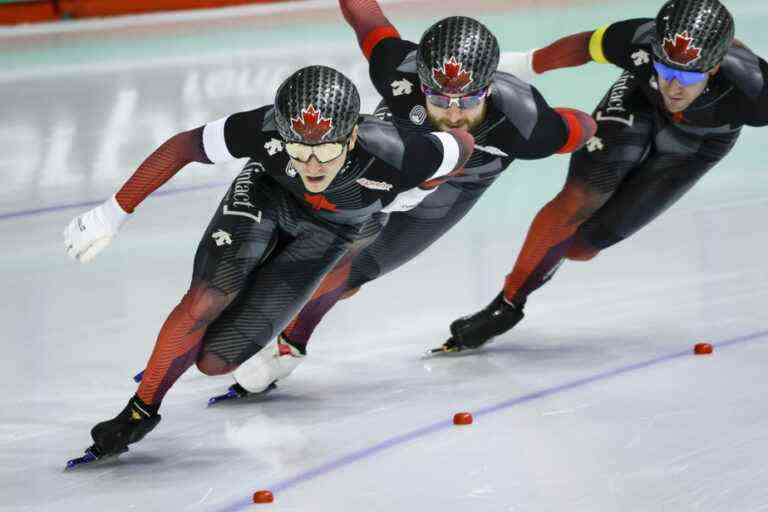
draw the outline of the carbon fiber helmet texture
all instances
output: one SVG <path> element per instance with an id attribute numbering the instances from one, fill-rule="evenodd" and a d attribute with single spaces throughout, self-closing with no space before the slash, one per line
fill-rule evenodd
<path id="1" fill-rule="evenodd" d="M 718 0 L 669 0 L 661 8 L 656 19 L 656 36 L 653 41 L 653 48 L 656 58 L 669 66 L 686 71 L 709 71 L 721 63 L 732 43 L 735 32 L 734 19 L 725 6 Z"/>
<path id="2" fill-rule="evenodd" d="M 438 21 L 425 32 L 420 41 L 417 53 L 417 69 L 422 84 L 432 89 L 448 94 L 466 94 L 478 91 L 490 83 L 498 67 L 500 51 L 497 39 L 483 24 L 471 18 L 459 16 L 454 16 Z"/>
<path id="3" fill-rule="evenodd" d="M 300 69 L 283 82 L 278 89 L 274 103 L 275 119 L 278 131 L 285 141 L 312 144 L 344 140 L 349 136 L 358 121 L 360 113 L 360 97 L 356 87 L 344 74 L 325 66 L 315 65 Z"/>

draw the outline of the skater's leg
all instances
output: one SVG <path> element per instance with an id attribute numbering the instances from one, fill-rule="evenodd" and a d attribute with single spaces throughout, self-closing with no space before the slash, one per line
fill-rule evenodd
<path id="1" fill-rule="evenodd" d="M 362 285 L 395 269 L 419 255 L 465 216 L 487 188 L 465 189 L 450 182 L 442 185 L 413 210 L 389 214 L 388 222 L 376 239 L 349 258 L 345 258 L 335 270 L 325 278 L 321 286 L 284 331 L 283 335 L 290 343 L 304 351 L 314 330 L 328 311 L 339 301 L 357 293 Z"/>
<path id="2" fill-rule="evenodd" d="M 612 197 L 627 175 L 641 164 L 649 152 L 653 141 L 655 121 L 651 108 L 645 105 L 632 108 L 630 100 L 635 89 L 634 78 L 625 74 L 608 92 L 596 109 L 595 115 L 599 120 L 596 136 L 584 147 L 571 156 L 568 178 L 562 191 L 538 212 L 527 234 L 526 239 L 511 272 L 506 276 L 503 297 L 507 302 L 520 306 L 524 305 L 528 295 L 540 287 L 552 277 L 574 242 L 574 235 L 582 224 L 593 215 Z M 614 110 L 623 104 L 621 116 Z M 615 114 L 606 117 L 605 111 Z"/>
<path id="3" fill-rule="evenodd" d="M 97 424 L 91 431 L 94 442 L 92 450 L 101 456 L 119 453 L 125 450 L 127 445 L 143 438 L 159 421 L 158 409 L 165 394 L 182 373 L 196 360 L 206 328 L 234 299 L 246 284 L 249 273 L 267 254 L 276 233 L 276 225 L 270 195 L 259 190 L 247 167 L 238 178 L 241 186 L 246 177 L 252 185 L 250 206 L 235 205 L 230 190 L 214 216 L 199 245 L 195 259 L 192 283 L 189 290 L 164 323 L 136 395 L 130 399 L 124 410 L 113 419 Z"/>
<path id="4" fill-rule="evenodd" d="M 302 210 L 295 206 L 293 226 L 288 229 L 291 237 L 285 244 L 281 241 L 271 257 L 253 273 L 248 285 L 236 302 L 221 315 L 208 329 L 197 364 L 201 371 L 208 374 L 218 374 L 230 371 L 239 366 L 277 336 L 282 331 L 315 291 L 323 278 L 351 248 L 356 234 L 346 229 L 321 226 L 305 218 Z M 287 220 L 281 220 L 281 228 L 286 228 Z"/>
<path id="5" fill-rule="evenodd" d="M 631 100 L 638 91 L 634 76 L 625 73 L 608 92 L 596 109 L 595 116 L 599 121 L 596 135 L 586 146 L 573 154 L 565 186 L 557 196 L 540 210 L 534 219 L 512 271 L 507 275 L 502 292 L 483 309 L 473 314 L 458 319 L 450 324 L 451 338 L 443 345 L 442 350 L 452 351 L 478 347 L 515 326 L 523 317 L 523 308 L 529 294 L 549 281 L 567 256 L 589 257 L 589 253 L 576 235 L 580 226 L 598 211 L 616 192 L 627 175 L 641 165 L 651 150 L 656 124 L 653 109 L 644 103 L 636 104 Z M 571 250 L 575 241 L 580 244 Z"/>
<path id="6" fill-rule="evenodd" d="M 678 144 L 666 144 L 672 148 L 681 148 L 676 151 L 666 150 L 656 152 L 625 180 L 612 198 L 579 229 L 579 237 L 584 247 L 592 247 L 596 253 L 627 238 L 641 229 L 673 205 L 687 192 L 732 149 L 739 135 L 738 131 L 704 139 L 694 138 L 676 129 L 673 133 L 663 132 L 658 136 L 673 139 Z"/>
<path id="7" fill-rule="evenodd" d="M 320 285 L 301 311 L 289 324 L 284 330 L 282 334 L 283 339 L 302 353 L 306 354 L 306 345 L 314 329 L 325 314 L 340 300 L 348 293 L 347 284 L 352 264 L 353 252 L 350 252 L 342 258 L 332 271 L 325 276 Z"/>
<path id="8" fill-rule="evenodd" d="M 249 191 L 249 201 L 244 201 L 240 191 L 236 201 L 233 192 L 235 184 L 222 202 L 202 238 L 196 253 L 192 283 L 189 290 L 163 325 L 136 395 L 148 405 L 158 405 L 175 381 L 197 360 L 204 335 L 209 326 L 243 290 L 253 269 L 265 258 L 277 237 L 276 203 L 272 198 L 271 187 L 253 175 L 247 166 L 236 181 L 242 191 L 242 183 L 250 180 L 253 184 Z"/>
<path id="9" fill-rule="evenodd" d="M 600 250 L 599 248 L 595 247 L 583 237 L 581 228 L 574 234 L 572 242 L 565 256 L 568 259 L 574 261 L 589 261 L 599 254 Z"/>
<path id="10" fill-rule="evenodd" d="M 422 252 L 467 214 L 488 187 L 463 187 L 448 183 L 441 186 L 413 210 L 391 214 L 385 227 L 372 243 L 368 240 L 358 243 L 350 254 L 344 257 L 324 280 L 300 312 L 283 331 L 278 340 L 274 340 L 263 350 L 237 369 L 234 375 L 237 385 L 247 382 L 250 390 L 256 391 L 266 389 L 274 382 L 288 376 L 303 359 L 308 342 L 314 330 L 327 312 L 339 301 L 357 293 L 361 285 L 400 266 Z"/>
<path id="11" fill-rule="evenodd" d="M 670 125 L 654 134 L 653 148 L 649 155 L 627 175 L 607 202 L 584 222 L 570 239 L 571 243 L 566 253 L 567 258 L 584 261 L 591 259 L 603 249 L 611 246 L 633 234 L 653 220 L 683 196 L 700 178 L 729 152 L 740 133 L 736 130 L 705 139 L 676 126 Z M 522 316 L 518 314 L 514 322 L 503 323 L 505 319 L 503 297 L 497 297 L 489 307 L 474 315 L 458 320 L 454 324 L 464 325 L 472 333 L 469 339 L 484 342 L 514 326 Z M 543 284 L 549 276 L 545 276 L 534 283 Z M 452 333 L 457 337 L 452 324 Z"/>

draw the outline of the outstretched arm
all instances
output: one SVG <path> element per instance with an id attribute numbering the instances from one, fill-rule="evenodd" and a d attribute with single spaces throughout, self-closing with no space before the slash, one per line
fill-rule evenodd
<path id="1" fill-rule="evenodd" d="M 388 38 L 400 38 L 400 34 L 385 16 L 376 0 L 338 0 L 345 19 L 355 31 L 361 49 L 366 58 L 369 59 L 374 48 L 381 40 Z"/>
<path id="2" fill-rule="evenodd" d="M 130 213 L 149 195 L 169 180 L 180 170 L 189 163 L 195 162 L 211 164 L 211 162 L 206 155 L 203 146 L 203 126 L 193 130 L 177 134 L 166 141 L 145 160 L 125 183 L 115 196 L 117 202 L 125 212 Z"/>
<path id="3" fill-rule="evenodd" d="M 180 133 L 165 142 L 146 159 L 126 182 L 116 195 L 97 207 L 74 218 L 64 231 L 64 239 L 66 250 L 72 258 L 84 263 L 91 260 L 108 245 L 136 207 L 151 193 L 173 177 L 180 169 L 192 162 L 211 163 L 203 148 L 203 127 Z"/>
<path id="4" fill-rule="evenodd" d="M 499 66 L 499 70 L 508 72 L 527 82 L 532 81 L 536 75 L 549 71 L 562 68 L 581 66 L 593 61 L 600 62 L 606 62 L 598 39 L 601 35 L 601 30 L 578 33 L 564 37 L 545 47 L 525 52 L 506 52 L 502 53 Z"/>

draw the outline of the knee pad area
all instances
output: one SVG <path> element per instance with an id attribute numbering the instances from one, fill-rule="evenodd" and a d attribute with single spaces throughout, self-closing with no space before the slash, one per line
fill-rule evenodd
<path id="1" fill-rule="evenodd" d="M 208 376 L 215 376 L 227 374 L 233 371 L 236 367 L 236 365 L 229 363 L 215 354 L 210 352 L 206 352 L 200 355 L 202 356 L 196 361 L 196 366 L 200 372 Z"/>
<path id="2" fill-rule="evenodd" d="M 566 254 L 566 259 L 574 261 L 589 261 L 599 254 L 600 250 L 590 245 L 586 242 L 582 240 L 578 240 L 573 243 Z"/>
<path id="3" fill-rule="evenodd" d="M 361 288 L 360 287 L 356 287 L 348 290 L 341 295 L 340 300 L 344 300 L 350 298 L 355 295 L 359 292 Z"/>
<path id="4" fill-rule="evenodd" d="M 199 284 L 192 287 L 183 298 L 181 305 L 187 314 L 198 323 L 211 324 L 221 313 L 232 301 L 234 297 L 233 295 L 227 295 L 217 289 L 204 284 Z"/>

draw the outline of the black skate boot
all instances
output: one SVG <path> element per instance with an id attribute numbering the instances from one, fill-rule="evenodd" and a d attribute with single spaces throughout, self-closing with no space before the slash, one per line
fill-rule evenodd
<path id="1" fill-rule="evenodd" d="M 514 327 L 524 316 L 522 305 L 507 302 L 501 292 L 488 306 L 476 313 L 458 319 L 451 323 L 450 328 L 452 336 L 439 348 L 429 351 L 433 353 L 458 352 L 469 349 L 476 349 L 482 346 L 497 336 L 506 332 Z"/>
<path id="2" fill-rule="evenodd" d="M 81 465 L 90 463 L 107 458 L 111 458 L 128 451 L 128 445 L 140 441 L 159 423 L 161 417 L 157 412 L 158 406 L 147 405 L 135 395 L 129 401 L 123 411 L 114 418 L 97 424 L 91 431 L 91 435 L 94 441 L 93 445 L 85 451 L 85 456 L 68 461 L 66 469 L 73 469 Z"/>

